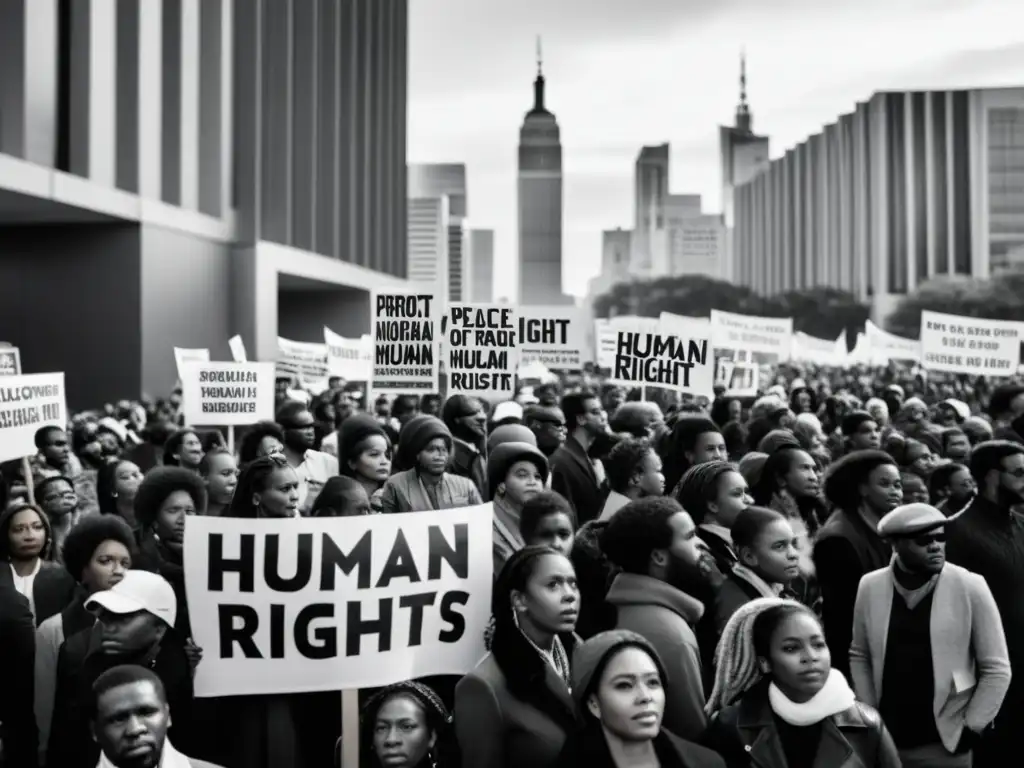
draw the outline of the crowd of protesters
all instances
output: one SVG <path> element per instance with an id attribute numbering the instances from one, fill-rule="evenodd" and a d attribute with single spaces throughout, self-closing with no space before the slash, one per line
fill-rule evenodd
<path id="1" fill-rule="evenodd" d="M 37 456 L 0 466 L 0 747 L 3 768 L 196 768 L 314 768 L 335 764 L 341 737 L 340 696 L 320 694 L 195 698 L 192 679 L 204 653 L 194 642 L 184 584 L 184 529 L 190 515 L 286 519 L 427 511 L 492 503 L 494 587 L 486 656 L 467 676 L 411 680 L 361 694 L 364 765 L 418 768 L 545 768 L 549 766 L 789 768 L 986 768 L 1011 764 L 1024 718 L 1024 516 L 1024 387 L 892 369 L 773 369 L 758 396 L 692 399 L 658 389 L 628 391 L 587 376 L 521 389 L 513 400 L 491 405 L 465 395 L 379 398 L 364 408 L 360 390 L 333 379 L 324 394 L 301 399 L 281 381 L 275 420 L 245 429 L 234 452 L 219 433 L 180 425 L 180 395 L 155 403 L 122 403 L 75 416 L 68 428 L 43 427 L 36 436 Z"/>

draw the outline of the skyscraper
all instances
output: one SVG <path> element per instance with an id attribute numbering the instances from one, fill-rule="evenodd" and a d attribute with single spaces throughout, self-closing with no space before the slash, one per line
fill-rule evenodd
<path id="1" fill-rule="evenodd" d="M 634 189 L 634 210 L 635 218 L 632 245 L 633 250 L 630 268 L 633 274 L 639 277 L 659 276 L 665 272 L 665 236 L 658 231 L 665 229 L 665 204 L 668 196 L 670 157 L 670 146 L 666 144 L 642 147 L 635 164 Z"/>
<path id="2" fill-rule="evenodd" d="M 465 222 L 468 212 L 466 169 L 465 164 L 453 164 L 432 163 L 428 164 L 410 164 L 408 171 L 408 198 L 448 198 L 447 247 L 447 264 L 444 269 L 446 300 L 458 302 L 467 300 L 466 280 L 467 266 L 464 262 L 463 247 Z"/>
<path id="3" fill-rule="evenodd" d="M 749 181 L 766 169 L 769 163 L 770 141 L 768 137 L 756 135 L 753 131 L 753 117 L 747 102 L 746 59 L 741 55 L 740 74 L 740 98 L 733 126 L 720 126 L 720 158 L 722 174 L 722 209 L 724 222 L 724 244 L 725 256 L 722 260 L 721 278 L 731 281 L 735 275 L 733 236 L 733 229 L 735 225 L 734 203 L 735 189 Z"/>
<path id="4" fill-rule="evenodd" d="M 542 62 L 538 43 L 538 70 L 534 85 L 534 106 L 525 116 L 520 132 L 518 155 L 518 238 L 519 260 L 519 300 L 521 304 L 540 305 L 557 305 L 569 303 L 562 291 L 562 154 L 559 129 L 555 116 L 544 106 L 545 79 L 542 72 Z"/>
<path id="5" fill-rule="evenodd" d="M 467 246 L 464 252 L 468 275 L 469 294 L 466 300 L 471 302 L 488 303 L 494 301 L 494 229 L 469 229 L 466 234 Z"/>

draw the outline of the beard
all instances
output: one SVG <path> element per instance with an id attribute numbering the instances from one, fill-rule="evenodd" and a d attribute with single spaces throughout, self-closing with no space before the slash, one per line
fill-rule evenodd
<path id="1" fill-rule="evenodd" d="M 1024 494 L 1009 489 L 1001 485 L 998 490 L 999 508 L 1009 508 L 1018 505 L 1024 504 Z"/>
<path id="2" fill-rule="evenodd" d="M 711 555 L 702 555 L 698 563 L 691 563 L 679 557 L 673 555 L 670 560 L 666 580 L 670 585 L 683 592 L 704 602 L 709 596 L 714 594 L 716 584 L 720 584 L 724 577 L 719 571 Z"/>

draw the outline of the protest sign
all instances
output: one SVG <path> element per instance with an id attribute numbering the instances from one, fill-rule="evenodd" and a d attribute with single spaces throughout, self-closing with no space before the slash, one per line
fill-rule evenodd
<path id="1" fill-rule="evenodd" d="M 0 461 L 8 461 L 36 454 L 35 433 L 45 425 L 53 425 L 66 430 L 68 421 L 66 402 L 65 377 L 64 373 L 9 375 L 0 380 Z"/>
<path id="2" fill-rule="evenodd" d="M 1007 377 L 1015 375 L 1020 363 L 1020 347 L 1024 325 L 1016 321 L 994 320 L 958 316 L 926 311 L 922 311 L 921 326 L 921 338 L 922 364 L 930 370 L 978 375 Z"/>
<path id="3" fill-rule="evenodd" d="M 229 346 L 233 360 L 237 363 L 243 363 L 247 362 L 247 355 L 244 343 L 240 335 L 235 335 L 229 339 Z"/>
<path id="4" fill-rule="evenodd" d="M 348 381 L 368 381 L 372 375 L 373 341 L 371 335 L 365 334 L 357 339 L 343 337 L 335 333 L 325 326 L 323 330 L 325 343 L 328 349 L 328 367 L 329 375 L 333 377 L 340 377 Z"/>
<path id="5" fill-rule="evenodd" d="M 0 348 L 0 376 L 9 376 L 21 374 L 21 369 L 20 352 L 19 348 L 5 343 Z"/>
<path id="6" fill-rule="evenodd" d="M 393 292 L 375 292 L 372 298 L 373 316 L 373 357 L 371 375 L 371 389 L 378 393 L 419 395 L 439 391 L 439 335 L 438 319 L 442 313 L 437 304 L 435 294 L 428 292 Z"/>
<path id="7" fill-rule="evenodd" d="M 671 334 L 662 328 L 658 320 L 651 318 L 636 318 L 639 322 L 616 324 L 616 353 L 611 379 L 616 382 L 657 386 L 698 395 L 713 396 L 714 360 L 707 325 L 696 319 L 685 328 L 684 318 L 675 321 Z"/>
<path id="8" fill-rule="evenodd" d="M 712 310 L 711 317 L 713 348 L 775 355 L 780 362 L 788 360 L 791 352 L 793 328 L 793 318 L 765 317 L 732 313 Z"/>
<path id="9" fill-rule="evenodd" d="M 584 312 L 580 309 L 568 306 L 517 306 L 520 364 L 524 365 L 533 362 L 541 362 L 550 370 L 570 371 L 581 370 L 584 364 L 592 359 L 587 344 Z"/>
<path id="10" fill-rule="evenodd" d="M 184 541 L 186 591 L 195 642 L 205 653 L 196 673 L 195 689 L 198 696 L 265 695 L 377 687 L 403 680 L 441 674 L 465 674 L 485 655 L 483 637 L 491 613 L 492 559 L 492 508 L 488 504 L 461 509 L 338 518 L 301 518 L 289 521 L 193 516 L 187 520 Z"/>
<path id="11" fill-rule="evenodd" d="M 320 343 L 298 342 L 278 337 L 278 358 L 276 364 L 276 375 L 295 378 L 304 386 L 312 391 L 317 392 L 326 389 L 328 377 L 327 357 L 328 349 L 326 344 Z"/>
<path id="12" fill-rule="evenodd" d="M 461 394 L 490 397 L 494 396 L 511 397 L 515 394 L 515 376 L 518 363 L 516 308 L 505 304 L 482 304 L 452 303 L 447 308 L 445 334 L 445 359 L 447 364 L 448 394 Z"/>
<path id="13" fill-rule="evenodd" d="M 273 363 L 189 362 L 184 364 L 181 374 L 183 416 L 186 424 L 202 426 L 246 426 L 262 420 L 273 421 L 274 415 L 275 373 Z"/>
<path id="14" fill-rule="evenodd" d="M 728 396 L 740 397 L 757 396 L 760 386 L 760 365 L 747 361 L 738 361 L 725 357 L 716 357 L 715 383 L 724 387 Z"/>
<path id="15" fill-rule="evenodd" d="M 209 362 L 210 358 L 210 354 L 208 349 L 191 349 L 174 347 L 174 353 L 178 378 L 180 381 L 183 364 L 189 362 Z"/>
<path id="16" fill-rule="evenodd" d="M 800 362 L 807 362 L 822 365 L 841 365 L 845 363 L 847 356 L 846 334 L 844 330 L 836 340 L 821 339 L 798 331 L 793 334 L 791 345 L 791 359 Z"/>
<path id="17" fill-rule="evenodd" d="M 866 350 L 870 351 L 869 357 L 875 364 L 884 365 L 891 360 L 921 361 L 921 342 L 917 340 L 901 337 L 886 331 L 868 320 L 865 325 Z"/>

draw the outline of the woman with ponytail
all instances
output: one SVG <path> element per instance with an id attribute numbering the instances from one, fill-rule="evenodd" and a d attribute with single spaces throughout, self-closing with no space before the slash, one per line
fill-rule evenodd
<path id="1" fill-rule="evenodd" d="M 875 709 L 857 701 L 843 674 L 831 667 L 830 656 L 819 619 L 803 604 L 778 598 L 761 598 L 743 605 L 727 623 L 717 650 L 715 684 L 705 710 L 712 716 L 705 743 L 724 757 L 729 768 L 900 768 L 901 764 L 894 743 Z"/>
<path id="2" fill-rule="evenodd" d="M 458 683 L 455 692 L 455 728 L 464 766 L 484 768 L 555 768 L 567 738 L 578 729 L 570 690 L 571 674 L 569 661 L 577 643 L 574 631 L 579 609 L 579 595 L 572 563 L 563 555 L 546 547 L 528 546 L 513 553 L 501 568 L 492 593 L 492 625 L 489 635 L 490 653 Z"/>

